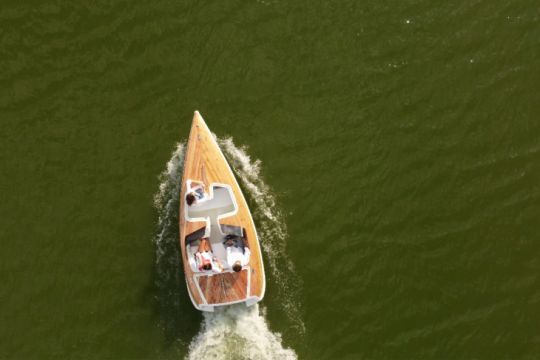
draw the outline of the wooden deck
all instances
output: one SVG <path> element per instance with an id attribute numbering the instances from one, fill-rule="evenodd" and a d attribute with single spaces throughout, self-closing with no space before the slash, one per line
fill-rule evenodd
<path id="1" fill-rule="evenodd" d="M 230 272 L 212 276 L 202 276 L 198 278 L 199 286 L 208 303 L 215 304 L 224 303 L 234 301 L 240 301 L 246 298 L 248 270 L 247 268 L 238 273 Z"/>
<path id="2" fill-rule="evenodd" d="M 186 151 L 180 199 L 180 244 L 187 285 L 194 304 L 198 309 L 200 305 L 215 305 L 242 301 L 252 297 L 257 297 L 259 301 L 264 296 L 265 286 L 264 271 L 260 247 L 253 220 L 244 197 L 233 174 L 216 142 L 200 114 L 195 112 Z M 222 219 L 221 223 L 244 227 L 251 254 L 248 268 L 238 273 L 231 273 L 227 272 L 210 276 L 199 275 L 195 278 L 186 257 L 185 236 L 206 225 L 203 221 L 191 222 L 185 220 L 184 208 L 186 191 L 186 183 L 187 179 L 202 181 L 208 190 L 211 183 L 219 183 L 231 185 L 238 207 L 238 211 L 235 215 Z M 247 284 L 251 290 L 247 293 Z"/>

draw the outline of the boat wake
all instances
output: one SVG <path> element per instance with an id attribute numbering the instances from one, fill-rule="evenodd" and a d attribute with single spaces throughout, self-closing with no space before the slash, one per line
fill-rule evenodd
<path id="1" fill-rule="evenodd" d="M 218 309 L 213 313 L 204 313 L 204 319 L 200 331 L 190 344 L 187 359 L 192 360 L 215 359 L 244 359 L 248 360 L 269 359 L 298 359 L 294 351 L 283 347 L 280 333 L 271 332 L 264 316 L 257 305 L 250 307 L 241 304 Z"/>
<path id="2" fill-rule="evenodd" d="M 287 232 L 281 213 L 276 206 L 274 197 L 260 175 L 260 160 L 252 161 L 244 148 L 235 146 L 231 138 L 217 139 L 218 143 L 237 177 L 252 211 L 265 257 L 266 267 L 271 273 L 272 289 L 277 292 L 278 303 L 288 319 L 296 335 L 303 335 L 304 327 L 297 302 L 300 280 L 295 276 L 293 264 L 286 256 L 285 247 Z M 189 346 L 188 359 L 226 359 L 230 358 L 245 359 L 297 359 L 296 353 L 282 345 L 281 335 L 270 330 L 266 319 L 265 308 L 257 305 L 250 307 L 241 304 L 217 309 L 215 313 L 203 313 L 203 320 L 198 334 L 193 337 Z M 154 239 L 156 247 L 156 285 L 159 291 L 158 302 L 164 313 L 169 313 L 169 308 L 178 308 L 177 302 L 184 298 L 189 303 L 187 294 L 179 294 L 174 287 L 182 287 L 183 279 L 179 281 L 178 276 L 182 276 L 180 261 L 177 248 L 178 240 L 178 218 L 179 196 L 185 144 L 179 143 L 160 178 L 160 187 L 154 198 L 154 202 L 158 215 L 158 224 Z M 171 322 L 170 316 L 175 314 L 166 314 L 162 322 L 165 329 L 173 337 L 181 335 L 179 331 L 167 328 L 179 326 L 181 322 Z"/>

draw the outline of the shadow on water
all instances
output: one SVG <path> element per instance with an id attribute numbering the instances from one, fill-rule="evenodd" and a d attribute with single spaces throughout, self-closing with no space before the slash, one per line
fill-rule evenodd
<path id="1" fill-rule="evenodd" d="M 150 287 L 155 314 L 158 319 L 158 323 L 164 334 L 166 347 L 176 346 L 178 351 L 186 354 L 189 343 L 199 330 L 202 317 L 199 311 L 195 310 L 189 299 L 184 279 L 184 275 L 181 263 L 179 244 L 178 211 L 179 207 L 179 188 L 181 180 L 184 149 L 184 143 L 179 143 L 165 169 L 160 176 L 159 191 L 155 194 L 154 201 L 157 218 L 157 223 L 153 240 L 155 248 L 155 254 Z"/>
<path id="2" fill-rule="evenodd" d="M 180 263 L 180 259 L 178 243 L 178 232 L 170 234 L 173 241 L 165 241 L 161 246 L 162 253 L 159 260 L 157 254 L 155 260 L 156 260 L 153 272 L 152 284 L 154 296 L 153 300 L 156 313 L 159 318 L 159 323 L 164 333 L 166 345 L 170 346 L 176 343 L 180 342 L 181 347 L 186 349 L 194 335 L 198 332 L 202 317 L 199 311 L 195 310 L 189 299 L 184 279 L 183 269 Z"/>

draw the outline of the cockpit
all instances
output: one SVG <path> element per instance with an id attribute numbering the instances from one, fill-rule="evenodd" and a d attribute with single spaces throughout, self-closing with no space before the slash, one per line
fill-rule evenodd
<path id="1" fill-rule="evenodd" d="M 206 222 L 204 226 L 185 236 L 185 243 L 189 261 L 193 261 L 194 255 L 197 251 L 201 238 L 209 238 L 213 254 L 222 264 L 226 264 L 227 256 L 224 241 L 228 239 L 240 240 L 241 243 L 247 242 L 245 229 L 239 226 L 232 224 L 226 224 L 227 218 L 235 215 L 238 211 L 238 207 L 231 186 L 226 184 L 212 183 L 209 187 L 208 192 L 199 190 L 198 199 L 190 206 L 184 197 L 184 213 L 186 221 L 191 222 Z M 195 181 L 187 181 L 187 185 L 186 197 L 190 192 L 194 193 L 202 183 Z M 221 223 L 222 219 L 225 223 Z"/>

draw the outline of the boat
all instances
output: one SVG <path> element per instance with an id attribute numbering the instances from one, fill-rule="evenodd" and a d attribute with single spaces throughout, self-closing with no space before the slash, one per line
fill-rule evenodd
<path id="1" fill-rule="evenodd" d="M 216 139 L 209 129 L 200 113 L 195 111 L 185 154 L 180 195 L 179 223 L 180 243 L 183 266 L 189 297 L 197 310 L 212 312 L 218 307 L 241 303 L 251 306 L 262 300 L 265 292 L 265 276 L 260 245 L 253 219 L 244 196 L 232 170 L 217 143 Z M 207 240 L 210 242 L 214 262 L 221 265 L 222 271 L 206 271 L 195 265 L 200 243 Z M 248 262 L 242 266 L 241 271 L 234 271 L 227 263 L 227 246 L 233 241 L 246 254 L 246 246 L 249 250 Z M 188 194 L 202 195 L 202 202 L 188 205 Z"/>

